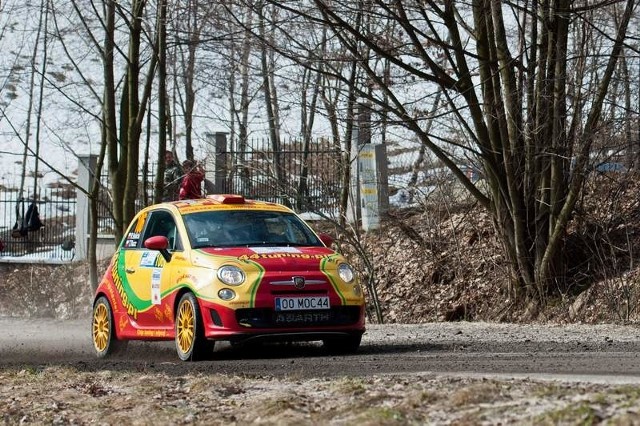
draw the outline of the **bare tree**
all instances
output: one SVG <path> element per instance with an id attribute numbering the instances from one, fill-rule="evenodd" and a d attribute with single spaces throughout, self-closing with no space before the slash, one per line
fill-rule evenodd
<path id="1" fill-rule="evenodd" d="M 113 213 L 115 224 L 115 240 L 120 241 L 125 228 L 133 217 L 135 212 L 138 184 L 139 145 L 142 125 L 146 110 L 147 100 L 150 96 L 157 63 L 157 55 L 151 55 L 147 68 L 147 74 L 143 78 L 141 74 L 141 60 L 140 51 L 143 32 L 143 20 L 146 4 L 146 0 L 133 0 L 130 10 L 125 10 L 115 1 L 106 1 L 106 11 L 103 58 L 105 88 L 104 95 L 104 115 L 103 124 L 105 128 L 108 157 L 108 168 L 111 181 L 111 188 L 114 208 Z M 116 15 L 124 21 L 128 30 L 128 50 L 124 56 L 126 63 L 124 74 L 124 86 L 121 92 L 117 92 L 115 83 L 114 52 L 118 52 L 115 42 L 115 25 Z M 140 81 L 143 79 L 144 83 L 140 96 Z M 119 103 L 117 99 L 118 93 L 121 93 Z"/>
<path id="2" fill-rule="evenodd" d="M 268 45 L 274 43 L 274 27 L 266 28 L 267 14 L 277 14 L 276 9 L 267 5 L 262 1 L 258 1 L 256 5 L 258 18 L 258 30 L 260 39 L 267 41 L 260 45 L 260 51 L 262 82 L 262 88 L 267 115 L 269 134 L 269 138 L 271 142 L 271 149 L 273 152 L 273 165 L 277 179 L 277 183 L 280 188 L 284 188 L 285 186 L 283 166 L 280 152 L 281 148 L 280 131 L 279 106 L 276 85 L 274 81 L 275 75 L 273 54 L 273 50 L 268 48 Z M 275 17 L 271 16 L 271 20 Z"/>
<path id="3" fill-rule="evenodd" d="M 367 99 L 378 110 L 387 112 L 408 129 L 450 170 L 479 203 L 491 211 L 512 268 L 511 294 L 542 303 L 550 289 L 561 282 L 565 267 L 561 254 L 568 225 L 583 184 L 591 150 L 601 125 L 603 103 L 625 39 L 630 18 L 637 5 L 633 0 L 607 5 L 580 7 L 566 0 L 530 4 L 525 1 L 506 5 L 488 0 L 475 0 L 469 5 L 452 2 L 359 0 L 337 2 L 315 1 L 304 5 L 272 1 L 292 21 L 315 25 L 317 33 L 329 27 L 333 38 L 339 40 L 367 79 L 366 86 L 354 85 L 359 97 Z M 426 105 L 435 103 L 432 94 L 441 91 L 448 107 L 437 111 L 438 117 L 456 121 L 461 131 L 451 136 L 435 128 L 429 131 L 424 128 Z M 478 158 L 484 169 L 489 191 L 483 192 L 470 181 L 455 160 L 460 153 Z M 612 7 L 619 18 L 616 25 L 608 19 L 612 32 L 605 32 L 602 25 L 590 26 L 589 11 Z M 568 51 L 569 41 L 581 36 L 598 39 L 602 47 L 597 54 L 588 50 Z M 317 57 L 318 62 L 324 60 L 325 73 L 348 84 L 348 76 L 338 72 L 337 59 Z M 378 65 L 380 58 L 389 59 L 391 80 L 386 82 Z M 586 75 L 580 71 L 586 57 L 597 72 Z M 290 40 L 296 51 L 303 49 L 303 40 Z M 279 38 L 287 37 L 286 27 L 281 19 Z M 297 52 L 290 49 L 287 55 L 294 60 Z M 592 85 L 587 92 L 581 85 L 582 81 Z M 506 12 L 519 19 L 507 21 Z M 388 30 L 391 21 L 396 23 L 392 32 Z M 577 45 L 584 49 L 586 38 Z M 307 51 L 316 52 L 312 46 L 306 46 Z"/>
<path id="4" fill-rule="evenodd" d="M 154 191 L 154 200 L 156 203 L 161 201 L 165 186 L 164 178 L 165 166 L 164 157 L 167 146 L 168 124 L 168 116 L 167 107 L 168 103 L 167 96 L 167 45 L 166 41 L 167 23 L 167 0 L 159 0 L 159 4 L 157 18 L 157 38 L 158 74 L 158 152 L 156 174 L 156 179 Z M 151 132 L 148 130 L 147 137 L 149 138 Z"/>
<path id="5" fill-rule="evenodd" d="M 193 118 L 197 92 L 196 77 L 196 63 L 198 59 L 198 50 L 202 42 L 203 22 L 207 21 L 202 16 L 210 18 L 215 4 L 198 0 L 187 0 L 184 6 L 176 8 L 176 17 L 174 25 L 176 40 L 176 50 L 178 54 L 179 66 L 180 83 L 177 87 L 178 101 L 181 108 L 185 127 L 186 158 L 193 160 L 194 156 L 193 139 Z"/>
<path id="6" fill-rule="evenodd" d="M 234 88 L 235 84 L 230 85 L 231 91 L 230 95 L 231 115 L 234 117 L 239 116 L 237 121 L 238 129 L 238 161 L 243 167 L 241 174 L 241 178 L 246 192 L 251 191 L 251 182 L 249 176 L 249 170 L 246 166 L 246 154 L 248 147 L 249 129 L 248 129 L 250 97 L 250 59 L 253 38 L 249 30 L 244 29 L 241 33 L 242 35 L 238 58 L 238 64 L 232 68 L 239 69 L 240 84 L 239 111 L 235 107 L 235 92 Z M 252 28 L 254 19 L 253 10 L 250 6 L 245 13 L 246 17 L 242 22 L 243 28 Z M 233 82 L 236 78 L 232 76 Z M 236 129 L 233 125 L 231 129 Z M 233 54 L 235 57 L 235 48 Z"/>

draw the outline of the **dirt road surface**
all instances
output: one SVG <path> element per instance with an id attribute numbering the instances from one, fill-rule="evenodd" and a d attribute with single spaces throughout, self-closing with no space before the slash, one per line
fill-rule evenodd
<path id="1" fill-rule="evenodd" d="M 98 370 L 104 367 L 117 370 L 135 369 L 151 364 L 158 370 L 173 374 L 196 372 L 255 375 L 269 374 L 282 377 L 294 374 L 306 378 L 334 376 L 367 376 L 375 374 L 438 373 L 484 376 L 548 378 L 557 377 L 580 380 L 619 383 L 640 383 L 640 328 L 633 326 L 582 326 L 578 325 L 554 326 L 475 323 L 440 323 L 413 325 L 369 325 L 359 352 L 351 356 L 328 356 L 319 344 L 298 344 L 237 348 L 218 342 L 211 360 L 197 363 L 181 363 L 177 358 L 172 342 L 132 342 L 125 356 L 117 359 L 96 360 L 91 344 L 89 319 L 68 321 L 0 318 L 0 365 L 45 364 L 79 365 L 88 370 Z"/>
<path id="2" fill-rule="evenodd" d="M 69 321 L 0 318 L 0 413 L 5 424 L 187 424 L 226 425 L 259 424 L 280 425 L 503 424 L 640 424 L 640 329 L 634 326 L 554 326 L 475 323 L 446 323 L 411 325 L 369 325 L 359 352 L 350 356 L 328 356 L 319 344 L 269 345 L 256 348 L 236 348 L 223 343 L 217 345 L 210 362 L 184 363 L 178 360 L 171 342 L 133 343 L 123 357 L 99 361 L 94 357 L 90 336 L 89 319 Z"/>

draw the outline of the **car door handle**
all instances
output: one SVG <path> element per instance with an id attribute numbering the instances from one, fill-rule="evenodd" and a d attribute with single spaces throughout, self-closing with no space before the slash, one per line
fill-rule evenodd
<path id="1" fill-rule="evenodd" d="M 131 268 L 127 268 L 124 270 L 128 273 L 134 273 L 135 271 L 135 269 Z"/>

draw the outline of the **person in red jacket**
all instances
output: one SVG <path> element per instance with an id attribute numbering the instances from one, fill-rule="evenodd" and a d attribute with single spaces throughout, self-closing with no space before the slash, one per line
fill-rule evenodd
<path id="1" fill-rule="evenodd" d="M 183 169 L 185 173 L 180 186 L 179 195 L 179 200 L 194 199 L 202 198 L 203 196 L 201 185 L 204 179 L 205 173 L 201 165 L 197 164 L 190 160 L 185 160 L 183 163 Z"/>

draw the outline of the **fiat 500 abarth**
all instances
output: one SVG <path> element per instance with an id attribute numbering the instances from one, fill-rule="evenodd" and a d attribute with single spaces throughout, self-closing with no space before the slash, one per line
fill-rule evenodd
<path id="1" fill-rule="evenodd" d="M 355 272 L 342 256 L 330 249 L 331 236 L 316 233 L 290 209 L 282 205 L 245 199 L 237 195 L 215 195 L 204 199 L 162 203 L 145 208 L 136 215 L 124 236 L 95 294 L 92 319 L 92 337 L 97 356 L 102 357 L 121 351 L 127 340 L 174 340 L 178 356 L 183 361 L 207 358 L 213 351 L 215 341 L 226 340 L 235 343 L 268 340 L 320 340 L 331 353 L 349 353 L 358 350 L 364 330 L 364 296 Z"/>

